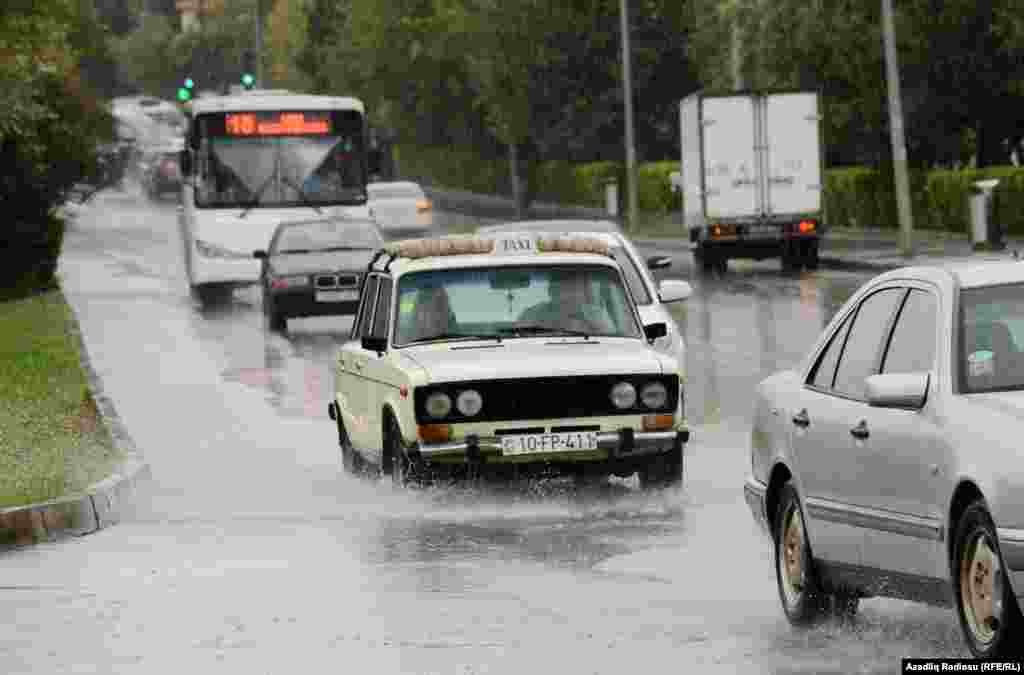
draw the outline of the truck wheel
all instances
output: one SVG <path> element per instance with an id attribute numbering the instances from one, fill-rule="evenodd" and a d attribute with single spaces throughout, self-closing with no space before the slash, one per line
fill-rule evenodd
<path id="1" fill-rule="evenodd" d="M 701 267 L 701 271 L 705 274 L 711 274 L 715 268 L 715 257 L 702 246 L 699 243 L 697 247 L 693 252 L 695 261 Z"/>
<path id="2" fill-rule="evenodd" d="M 800 263 L 799 246 L 798 242 L 787 241 L 783 243 L 781 255 L 781 266 L 784 274 L 790 274 L 799 272 L 800 268 Z"/>
<path id="3" fill-rule="evenodd" d="M 817 240 L 806 241 L 804 246 L 803 265 L 805 269 L 811 271 L 819 269 L 819 241 Z"/>
<path id="4" fill-rule="evenodd" d="M 715 260 L 715 269 L 718 273 L 723 275 L 727 273 L 728 269 L 728 259 L 724 257 L 721 257 Z"/>

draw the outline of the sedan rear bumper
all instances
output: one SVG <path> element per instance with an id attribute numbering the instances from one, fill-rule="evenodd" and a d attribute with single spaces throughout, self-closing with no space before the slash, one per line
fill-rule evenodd
<path id="1" fill-rule="evenodd" d="M 320 302 L 315 300 L 314 291 L 310 289 L 299 291 L 271 292 L 272 306 L 280 314 L 290 318 L 344 315 L 354 315 L 358 308 L 358 300 L 339 302 Z"/>

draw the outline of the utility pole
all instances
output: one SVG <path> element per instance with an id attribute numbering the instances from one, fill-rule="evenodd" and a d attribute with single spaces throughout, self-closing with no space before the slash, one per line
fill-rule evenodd
<path id="1" fill-rule="evenodd" d="M 743 91 L 746 87 L 743 75 L 743 38 L 739 12 L 737 11 L 734 16 L 732 23 L 731 36 L 731 59 L 733 87 L 734 91 Z"/>
<path id="2" fill-rule="evenodd" d="M 913 253 L 913 233 L 912 208 L 910 199 L 906 149 L 905 142 L 899 78 L 899 71 L 895 38 L 892 0 L 882 0 L 883 29 L 888 87 L 888 98 L 891 136 L 896 192 L 900 229 L 900 247 L 903 256 L 910 257 Z"/>
<path id="3" fill-rule="evenodd" d="M 630 36 L 627 6 L 627 0 L 620 0 L 621 37 L 622 49 L 626 139 L 626 172 L 628 207 L 628 217 L 627 228 L 634 229 L 638 223 L 638 202 L 634 129 L 633 113 Z"/>

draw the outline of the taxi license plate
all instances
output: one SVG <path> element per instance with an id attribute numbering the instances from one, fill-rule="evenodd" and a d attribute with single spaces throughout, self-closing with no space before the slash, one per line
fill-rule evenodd
<path id="1" fill-rule="evenodd" d="M 315 291 L 315 300 L 318 302 L 339 302 L 354 301 L 358 300 L 358 292 L 354 290 L 344 290 L 340 291 Z"/>
<path id="2" fill-rule="evenodd" d="M 510 435 L 501 437 L 503 455 L 517 455 L 550 452 L 585 450 L 593 450 L 598 448 L 598 432 L 561 432 L 559 433 L 519 435 Z"/>

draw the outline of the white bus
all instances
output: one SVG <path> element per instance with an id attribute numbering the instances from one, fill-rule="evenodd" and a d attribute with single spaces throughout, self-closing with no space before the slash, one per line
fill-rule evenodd
<path id="1" fill-rule="evenodd" d="M 234 95 L 197 98 L 186 105 L 189 119 L 185 150 L 181 153 L 182 199 L 179 215 L 187 277 L 192 291 L 204 304 L 227 295 L 234 286 L 258 282 L 261 262 L 253 257 L 254 250 L 266 249 L 275 227 L 282 221 L 342 213 L 370 217 L 367 205 L 367 166 L 365 106 L 356 98 L 306 95 L 274 90 L 257 90 Z"/>

